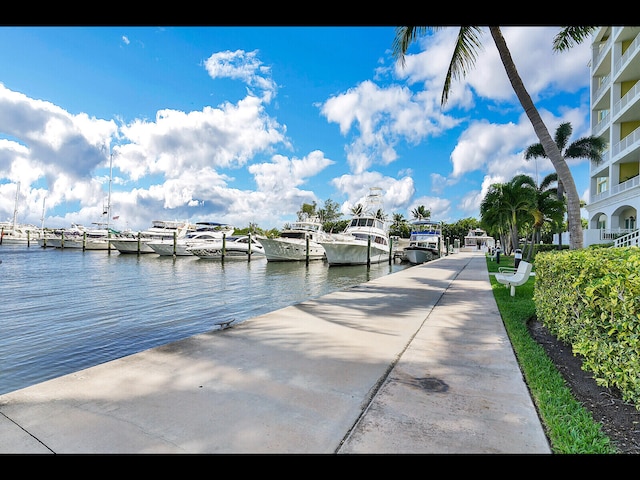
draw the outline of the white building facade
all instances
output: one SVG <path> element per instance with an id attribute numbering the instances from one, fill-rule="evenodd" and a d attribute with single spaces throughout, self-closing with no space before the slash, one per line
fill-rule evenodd
<path id="1" fill-rule="evenodd" d="M 592 43 L 591 76 L 591 134 L 606 139 L 608 147 L 603 153 L 602 162 L 598 164 L 590 162 L 590 200 L 586 206 L 588 226 L 584 231 L 584 246 L 623 240 L 629 233 L 637 239 L 637 216 L 640 206 L 640 27 L 617 26 L 613 27 L 600 27 L 593 36 Z"/>

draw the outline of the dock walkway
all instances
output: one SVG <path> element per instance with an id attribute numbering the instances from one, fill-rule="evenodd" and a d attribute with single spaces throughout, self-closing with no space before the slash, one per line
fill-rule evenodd
<path id="1" fill-rule="evenodd" d="M 0 453 L 57 454 L 199 454 L 550 454 L 550 447 L 518 365 L 493 296 L 483 252 L 460 252 L 340 291 L 265 314 L 221 330 L 215 330 L 109 362 L 0 396 Z"/>

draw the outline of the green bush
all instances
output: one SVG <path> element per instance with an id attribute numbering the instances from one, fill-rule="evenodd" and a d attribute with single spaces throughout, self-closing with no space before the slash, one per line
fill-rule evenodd
<path id="1" fill-rule="evenodd" d="M 633 402 L 640 411 L 640 250 L 636 247 L 604 248 L 542 253 L 536 256 L 536 271 L 534 297 L 538 319 L 558 338 L 572 345 L 573 353 L 583 356 L 583 369 L 592 372 L 597 383 L 604 386 L 617 388 L 625 401 Z"/>

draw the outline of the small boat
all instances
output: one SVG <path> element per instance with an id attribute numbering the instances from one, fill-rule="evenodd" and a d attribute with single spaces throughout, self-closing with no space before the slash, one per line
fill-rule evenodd
<path id="1" fill-rule="evenodd" d="M 413 226 L 409 240 L 409 245 L 404 250 L 404 255 L 409 262 L 416 265 L 424 263 L 440 257 L 445 252 L 442 237 L 442 223 L 428 219 L 421 219 L 411 222 Z"/>
<path id="2" fill-rule="evenodd" d="M 265 257 L 265 253 L 264 249 L 259 241 L 252 237 L 251 236 L 232 236 L 214 241 L 187 247 L 188 251 L 202 259 L 239 259 L 248 260 L 249 254 L 252 256 Z"/>
<path id="3" fill-rule="evenodd" d="M 322 224 L 318 218 L 308 218 L 291 223 L 290 227 L 283 229 L 279 236 L 274 238 L 270 238 L 263 236 L 257 236 L 264 249 L 267 261 L 277 262 L 284 261 L 325 260 L 325 252 L 324 248 L 320 242 L 331 238 L 330 234 L 324 231 Z"/>
<path id="4" fill-rule="evenodd" d="M 222 223 L 208 222 L 197 222 L 195 231 L 188 232 L 184 237 L 173 239 L 164 239 L 151 241 L 146 244 L 153 249 L 156 254 L 163 256 L 193 256 L 192 252 L 188 250 L 188 247 L 205 246 L 214 242 L 222 240 L 225 237 L 232 235 L 235 230 L 234 226 Z"/>
<path id="5" fill-rule="evenodd" d="M 380 188 L 371 188 L 363 208 L 356 212 L 350 222 L 342 233 L 332 234 L 330 239 L 321 241 L 321 245 L 324 247 L 327 261 L 330 265 L 365 265 L 378 263 L 390 260 L 391 250 L 388 231 L 385 227 L 384 216 L 382 212 L 382 194 Z"/>
<path id="6" fill-rule="evenodd" d="M 26 245 L 32 243 L 37 244 L 39 237 L 40 239 L 41 232 L 39 228 L 34 225 L 5 222 L 0 222 L 0 245 Z"/>
<path id="7" fill-rule="evenodd" d="M 110 240 L 118 238 L 126 238 L 125 234 L 110 228 L 106 228 L 104 224 L 94 223 L 95 228 L 86 228 L 76 224 L 79 231 L 75 232 L 71 235 L 65 234 L 64 243 L 57 239 L 52 242 L 50 238 L 46 239 L 46 246 L 56 246 L 60 248 L 66 248 L 88 250 L 116 250 L 110 244 Z M 45 236 L 40 244 L 44 246 Z"/>
<path id="8" fill-rule="evenodd" d="M 136 234 L 131 234 L 125 237 L 121 237 L 110 240 L 112 246 L 118 250 L 121 254 L 134 253 L 143 254 L 156 252 L 148 245 L 149 242 L 162 240 L 166 242 L 173 242 L 174 238 L 179 239 L 185 236 L 191 231 L 195 231 L 195 226 L 188 222 L 184 221 L 177 221 L 155 220 L 149 228 Z"/>
<path id="9" fill-rule="evenodd" d="M 86 229 L 84 226 L 73 223 L 69 228 L 53 230 L 53 233 L 43 233 L 38 240 L 38 244 L 42 247 L 66 248 L 69 244 L 72 248 L 77 247 L 79 241 L 81 246 L 82 239 Z"/>
<path id="10" fill-rule="evenodd" d="M 37 243 L 41 233 L 40 229 L 34 225 L 18 223 L 17 219 L 18 215 L 18 209 L 20 182 L 17 183 L 13 219 L 12 223 L 6 221 L 0 222 L 0 245 L 27 245 L 32 242 Z"/>

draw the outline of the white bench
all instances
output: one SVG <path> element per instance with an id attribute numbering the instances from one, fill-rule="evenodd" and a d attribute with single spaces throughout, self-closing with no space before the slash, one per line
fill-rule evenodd
<path id="1" fill-rule="evenodd" d="M 532 268 L 532 264 L 525 261 L 521 261 L 516 269 L 508 267 L 499 267 L 499 273 L 495 273 L 495 278 L 499 283 L 503 284 L 508 288 L 510 288 L 510 293 L 512 297 L 515 296 L 515 287 L 525 284 L 528 280 L 531 274 Z"/>

